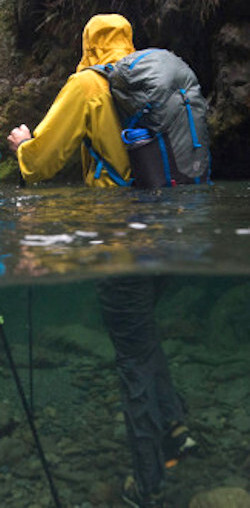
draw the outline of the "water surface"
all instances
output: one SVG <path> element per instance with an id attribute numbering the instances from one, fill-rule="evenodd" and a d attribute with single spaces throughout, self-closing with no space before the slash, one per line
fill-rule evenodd
<path id="1" fill-rule="evenodd" d="M 84 279 L 88 277 L 110 273 L 143 272 L 147 271 L 171 273 L 238 274 L 250 272 L 249 254 L 250 250 L 250 208 L 249 204 L 250 186 L 248 182 L 217 183 L 213 186 L 184 186 L 152 192 L 119 189 L 111 190 L 97 190 L 69 186 L 61 187 L 41 186 L 23 190 L 8 186 L 0 188 L 1 282 L 8 283 L 34 279 L 47 280 Z"/>

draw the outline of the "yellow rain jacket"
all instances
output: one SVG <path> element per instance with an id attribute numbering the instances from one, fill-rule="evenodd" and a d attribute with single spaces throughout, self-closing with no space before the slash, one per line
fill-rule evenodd
<path id="1" fill-rule="evenodd" d="M 130 172 L 128 157 L 120 136 L 121 129 L 110 93 L 108 81 L 102 76 L 90 69 L 84 70 L 88 67 L 97 64 L 115 63 L 126 55 L 135 51 L 132 40 L 132 28 L 130 24 L 124 17 L 117 14 L 96 15 L 88 22 L 83 32 L 83 55 L 75 74 L 71 75 L 55 100 L 45 117 L 34 131 L 32 139 L 24 142 L 18 147 L 17 154 L 20 168 L 23 178 L 30 183 L 51 178 L 61 169 L 72 154 L 79 147 L 86 136 L 90 139 L 94 150 L 113 166 L 125 180 L 129 180 Z M 82 156 L 83 176 L 86 184 L 90 186 L 103 187 L 115 185 L 104 168 L 99 179 L 95 179 L 94 175 L 96 163 L 88 153 L 82 144 Z"/>

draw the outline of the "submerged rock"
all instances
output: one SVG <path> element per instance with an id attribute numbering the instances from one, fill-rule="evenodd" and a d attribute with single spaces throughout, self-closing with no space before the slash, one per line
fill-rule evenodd
<path id="1" fill-rule="evenodd" d="M 98 357 L 101 357 L 108 361 L 112 361 L 114 357 L 114 350 L 107 334 L 81 325 L 82 324 L 76 324 L 62 327 L 58 326 L 52 326 L 44 329 L 40 338 L 43 344 L 49 346 L 48 354 L 51 354 L 51 349 L 55 349 L 65 353 L 69 352 L 77 355 L 81 355 L 84 364 L 87 369 L 92 367 Z"/>
<path id="2" fill-rule="evenodd" d="M 237 349 L 240 342 L 247 344 L 249 340 L 250 326 L 249 308 L 250 288 L 250 283 L 244 283 L 235 286 L 224 293 L 216 301 L 210 315 L 210 322 L 211 330 L 210 334 L 213 341 L 217 344 L 218 338 L 225 346 L 234 345 Z"/>
<path id="3" fill-rule="evenodd" d="M 0 462 L 1 466 L 5 466 L 8 468 L 10 468 L 23 460 L 29 453 L 29 449 L 27 448 L 27 444 L 22 441 L 23 440 L 18 438 L 12 437 L 5 437 L 0 440 Z"/>
<path id="4" fill-rule="evenodd" d="M 18 424 L 17 420 L 14 418 L 13 414 L 12 409 L 9 403 L 1 402 L 0 405 L 0 438 L 4 436 L 11 435 L 14 430 Z"/>
<path id="5" fill-rule="evenodd" d="M 198 494 L 193 498 L 189 504 L 189 508 L 250 508 L 250 496 L 244 489 L 238 488 L 219 487 L 210 491 L 203 492 Z"/>

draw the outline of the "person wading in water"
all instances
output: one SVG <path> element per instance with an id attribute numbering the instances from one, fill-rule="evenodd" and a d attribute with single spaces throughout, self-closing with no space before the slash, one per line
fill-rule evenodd
<path id="1" fill-rule="evenodd" d="M 133 461 L 133 474 L 125 481 L 123 499 L 132 507 L 165 507 L 165 462 L 167 458 L 177 458 L 196 446 L 185 425 L 181 404 L 172 384 L 165 357 L 156 333 L 153 313 L 156 301 L 163 288 L 158 279 L 150 276 L 108 278 L 97 286 L 105 321 L 116 351 L 117 370 L 120 378 L 125 418 Z M 13 129 L 8 138 L 10 148 L 16 153 L 22 177 L 28 183 L 50 179 L 59 172 L 76 149 L 81 148 L 83 176 L 85 185 L 92 187 L 113 187 L 119 185 L 130 185 L 131 172 L 128 154 L 121 140 L 121 127 L 106 78 L 88 67 L 98 64 L 113 64 L 135 51 L 131 24 L 122 16 L 117 14 L 95 15 L 86 25 L 83 32 L 83 55 L 76 72 L 70 76 L 41 123 L 36 127 L 32 136 L 27 126 L 23 124 Z M 96 154 L 107 161 L 97 178 L 96 171 L 97 163 Z M 89 148 L 82 142 L 88 140 Z"/>

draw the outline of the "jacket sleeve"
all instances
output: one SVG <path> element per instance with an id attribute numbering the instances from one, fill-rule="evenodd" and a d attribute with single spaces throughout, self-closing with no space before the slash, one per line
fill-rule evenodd
<path id="1" fill-rule="evenodd" d="M 17 155 L 20 168 L 23 178 L 30 183 L 52 178 L 61 169 L 72 154 L 79 146 L 86 132 L 86 126 L 87 104 L 85 92 L 86 85 L 85 73 L 78 73 L 70 76 L 67 82 L 60 92 L 46 115 L 40 124 L 36 127 L 32 139 L 21 144 L 18 148 Z"/>

